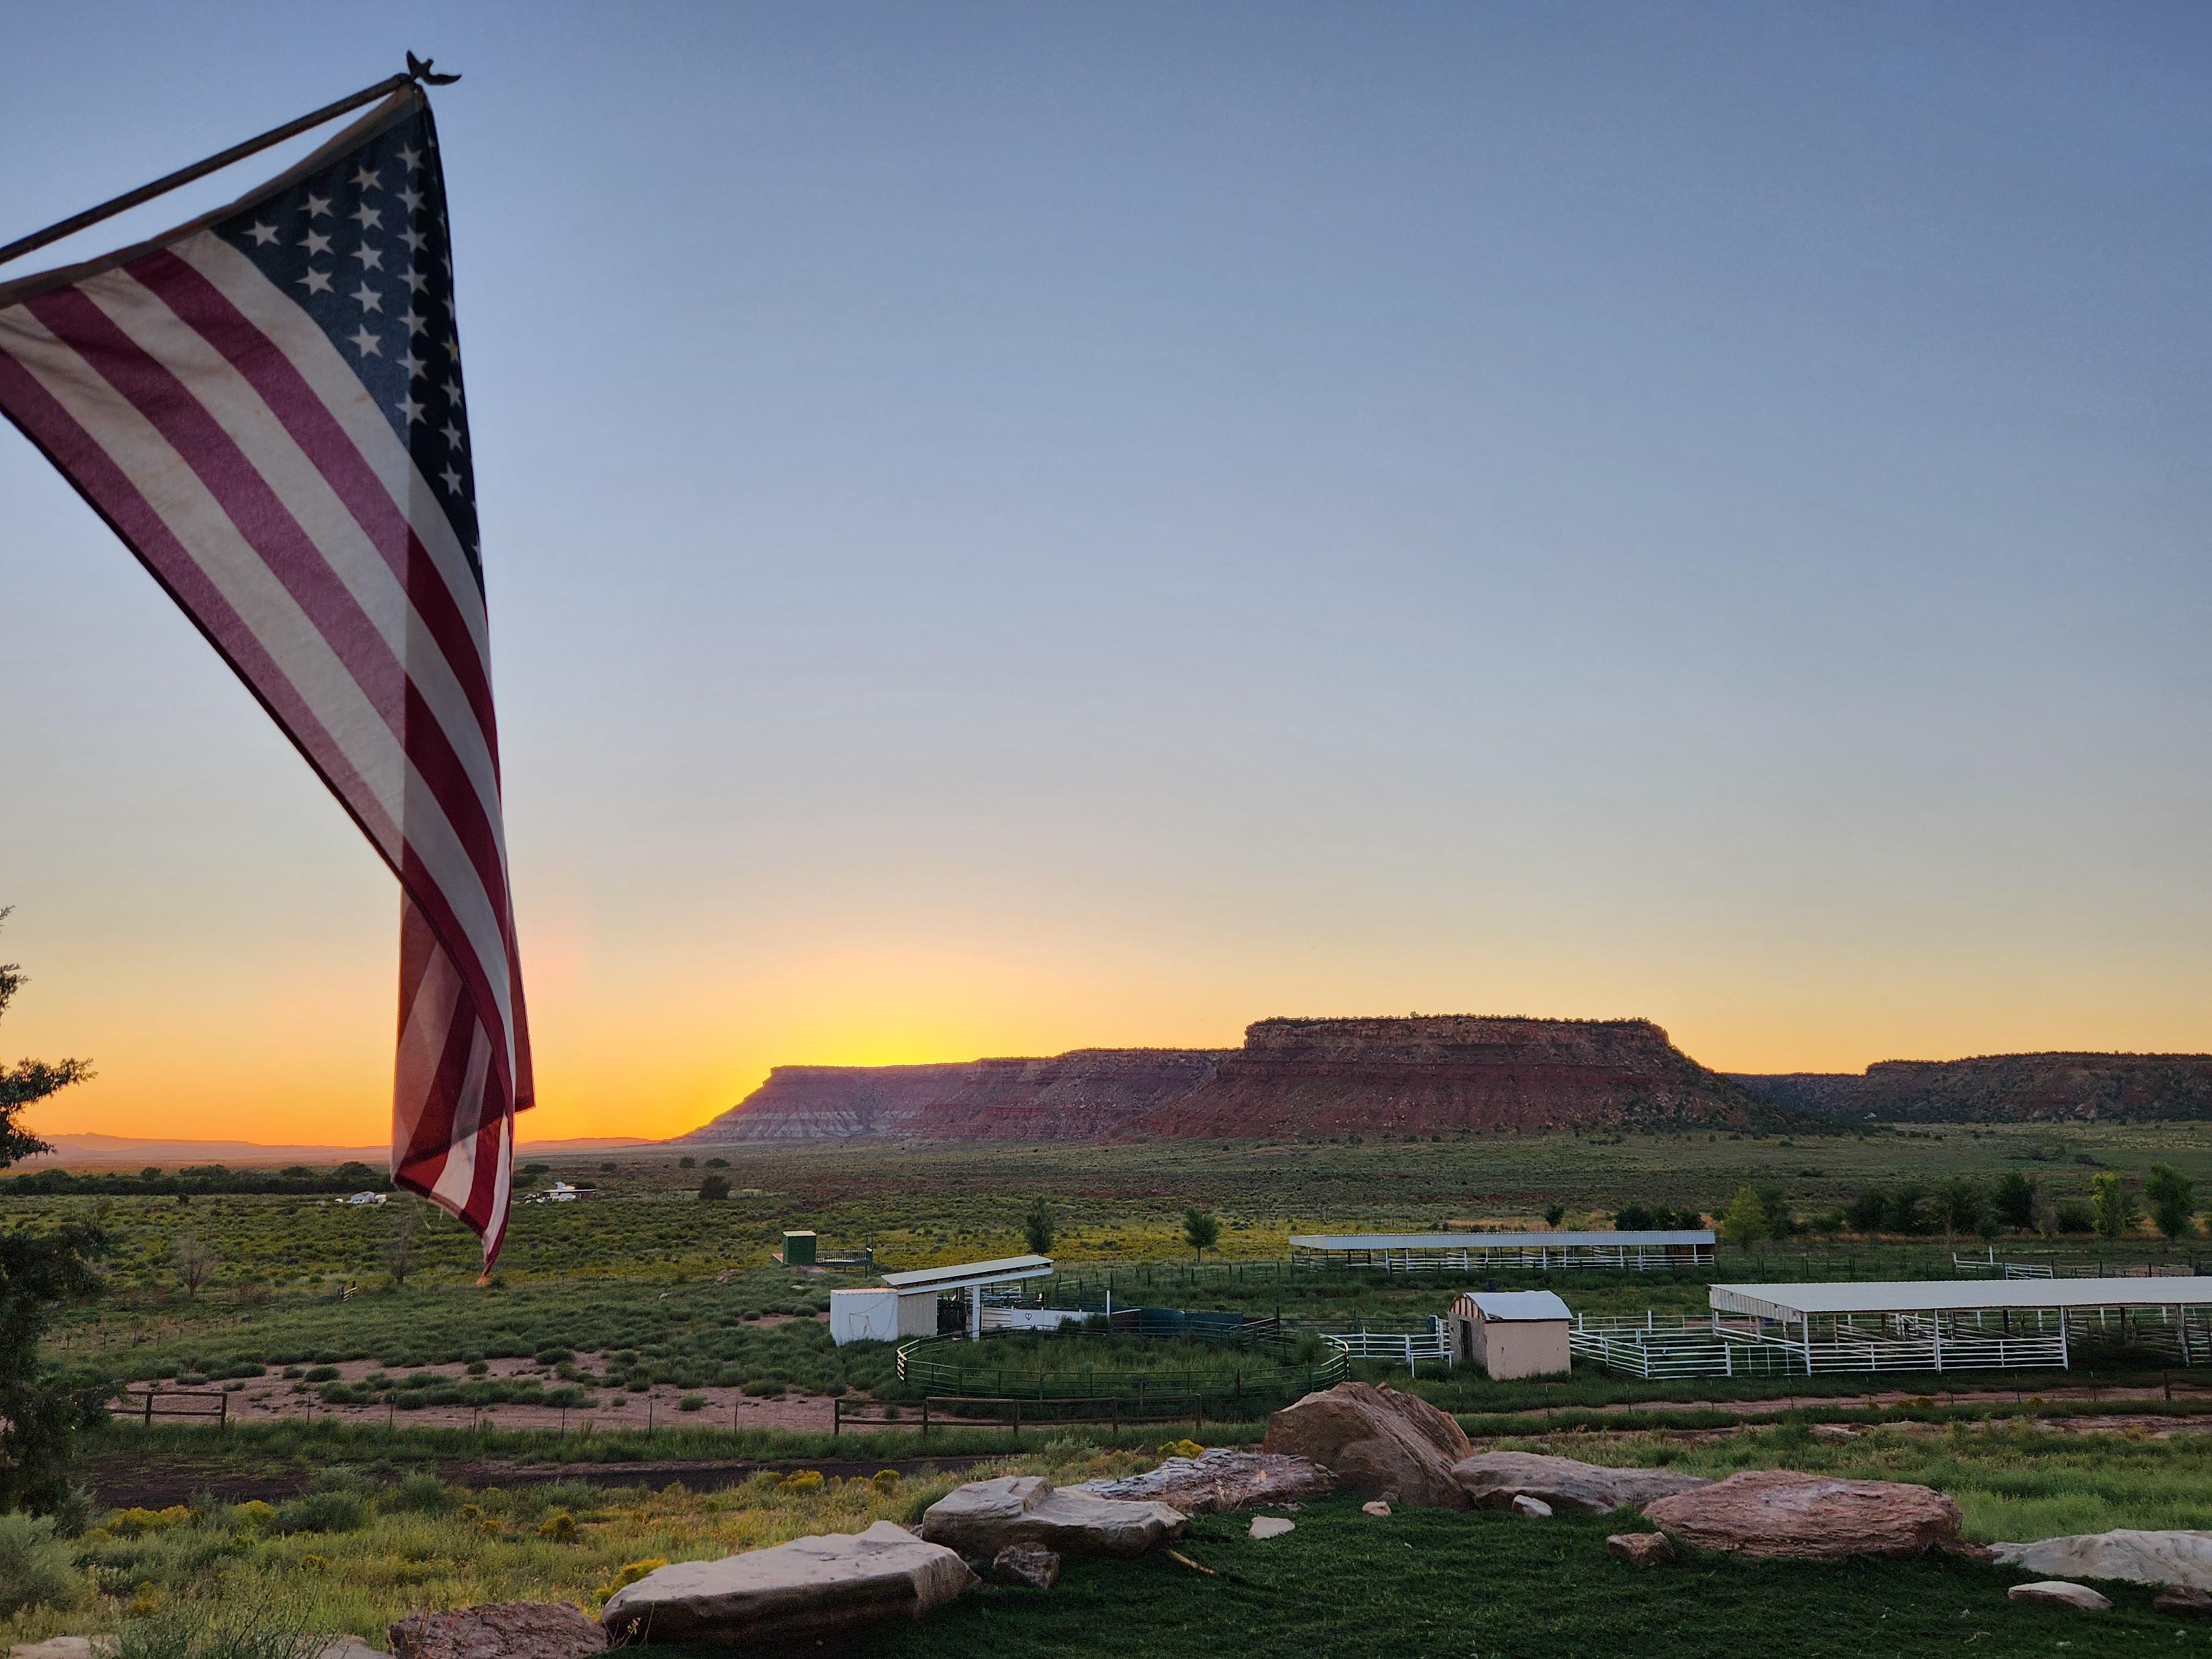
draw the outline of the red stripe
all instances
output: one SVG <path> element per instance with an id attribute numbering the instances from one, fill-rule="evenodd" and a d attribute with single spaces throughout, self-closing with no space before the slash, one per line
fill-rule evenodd
<path id="1" fill-rule="evenodd" d="M 386 722 L 441 805 L 477 877 L 501 933 L 506 977 L 514 977 L 505 873 L 489 816 L 452 744 L 381 635 L 313 543 L 221 425 L 169 369 L 138 346 L 82 291 L 63 289 L 32 301 L 31 312 L 147 418 L 186 462 L 270 570 L 294 597 Z M 489 998 L 489 964 L 478 964 L 466 934 L 441 928 L 442 936 L 482 998 L 488 1027 L 498 1027 L 497 1003 Z"/>
<path id="2" fill-rule="evenodd" d="M 358 447 L 288 357 L 212 283 L 176 255 L 163 249 L 124 268 L 210 344 L 251 384 L 329 483 L 398 577 L 454 672 L 477 719 L 496 775 L 498 764 L 495 718 L 488 669 L 445 577 Z"/>

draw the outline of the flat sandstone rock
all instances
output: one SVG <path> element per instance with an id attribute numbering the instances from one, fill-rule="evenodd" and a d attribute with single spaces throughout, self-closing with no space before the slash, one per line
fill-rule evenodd
<path id="1" fill-rule="evenodd" d="M 1170 1456 L 1150 1472 L 1115 1480 L 1090 1482 L 1066 1489 L 1108 1498 L 1165 1503 L 1187 1516 L 1225 1511 L 1254 1506 L 1298 1503 L 1329 1493 L 1336 1484 L 1328 1470 L 1306 1457 L 1212 1448 L 1195 1459 Z"/>
<path id="2" fill-rule="evenodd" d="M 990 1559 L 1010 1545 L 1024 1545 L 1072 1554 L 1127 1558 L 1140 1555 L 1168 1538 L 1180 1537 L 1188 1526 L 1188 1516 L 1164 1503 L 1106 1498 L 1077 1488 L 1060 1491 L 1042 1476 L 1015 1476 L 967 1483 L 928 1508 L 922 1518 L 921 1537 L 970 1559 Z"/>
<path id="3" fill-rule="evenodd" d="M 2026 1543 L 1998 1542 L 1989 1547 L 1996 1562 L 2051 1577 L 2081 1577 L 2176 1585 L 2212 1591 L 2212 1532 L 2189 1530 L 2143 1530 L 2122 1528 L 2099 1534 L 2058 1536 Z"/>
<path id="4" fill-rule="evenodd" d="M 606 1631 L 571 1603 L 523 1601 L 485 1605 L 410 1615 L 388 1625 L 387 1634 L 398 1659 L 579 1659 L 604 1652 L 608 1645 Z"/>
<path id="5" fill-rule="evenodd" d="M 2008 1599 L 2013 1602 L 2082 1611 L 2108 1611 L 2112 1605 L 2107 1598 L 2086 1585 L 2061 1581 L 2046 1581 L 2012 1586 L 2008 1592 Z"/>
<path id="6" fill-rule="evenodd" d="M 1565 1457 L 1526 1453 L 1488 1452 L 1465 1459 L 1453 1466 L 1452 1475 L 1476 1508 L 1507 1508 L 1525 1495 L 1555 1509 L 1604 1515 L 1621 1507 L 1638 1507 L 1659 1498 L 1712 1484 L 1705 1479 L 1666 1469 L 1614 1468 L 1591 1464 Z"/>
<path id="7" fill-rule="evenodd" d="M 1469 1457 L 1474 1449 L 1454 1419 L 1419 1397 L 1354 1381 L 1309 1395 L 1269 1417 L 1263 1449 L 1269 1453 L 1305 1458 L 1328 1470 L 1341 1487 L 1368 1496 L 1388 1495 L 1410 1507 L 1468 1508 L 1468 1496 L 1453 1478 L 1454 1465 Z"/>
<path id="8" fill-rule="evenodd" d="M 1945 1496 L 1924 1486 L 1836 1479 L 1782 1470 L 1750 1471 L 1647 1504 L 1642 1513 L 1678 1542 L 1698 1548 L 1771 1559 L 1835 1559 L 1855 1556 L 1908 1558 L 1936 1548 L 1978 1553 L 1962 1540 L 1960 1509 Z"/>
<path id="9" fill-rule="evenodd" d="M 878 1522 L 859 1534 L 814 1535 L 735 1556 L 664 1566 L 617 1592 L 600 1613 L 606 1632 L 618 1640 L 768 1650 L 842 1636 L 880 1621 L 919 1619 L 978 1583 L 957 1553 L 921 1539 L 890 1522 Z"/>
<path id="10" fill-rule="evenodd" d="M 1286 1518 L 1275 1516 L 1256 1516 L 1252 1518 L 1248 1532 L 1248 1536 L 1255 1540 L 1262 1540 L 1287 1534 L 1295 1529 L 1295 1523 Z"/>

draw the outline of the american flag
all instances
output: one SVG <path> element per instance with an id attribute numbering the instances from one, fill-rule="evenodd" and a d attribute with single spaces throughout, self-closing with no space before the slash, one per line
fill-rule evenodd
<path id="1" fill-rule="evenodd" d="M 392 95 L 275 181 L 218 213 L 103 258 L 0 286 L 0 407 L 136 554 L 285 731 L 398 877 L 403 891 L 392 1175 L 481 1234 L 487 1270 L 500 1252 L 508 1212 L 514 1113 L 532 1103 L 531 1065 L 507 867 L 474 485 L 453 299 L 444 183 L 428 101 L 411 85 Z"/>

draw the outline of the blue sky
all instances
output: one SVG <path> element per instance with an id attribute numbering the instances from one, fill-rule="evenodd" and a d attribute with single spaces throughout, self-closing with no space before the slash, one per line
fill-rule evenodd
<path id="1" fill-rule="evenodd" d="M 27 230 L 392 70 L 409 46 L 466 76 L 436 95 L 453 207 L 521 919 L 549 1134 L 676 1131 L 720 1108 L 778 1061 L 952 1058 L 1091 1044 L 1224 1042 L 1262 1016 L 1412 1011 L 1652 1016 L 1708 1064 L 1774 1070 L 2029 1048 L 2209 1048 L 2207 271 L 2212 15 L 2193 7 L 228 7 L 26 9 L 12 33 L 35 76 L 0 105 L 11 176 L 0 234 Z M 396 896 L 352 829 L 167 601 L 23 441 L 0 433 L 0 641 L 14 716 L 0 728 L 0 902 L 18 906 L 4 943 L 33 973 L 5 1046 L 94 1054 L 103 1077 L 51 1108 L 52 1127 L 259 1133 L 313 1117 L 375 1138 L 386 1104 Z M 241 173 L 77 244 L 87 253 L 246 187 Z"/>

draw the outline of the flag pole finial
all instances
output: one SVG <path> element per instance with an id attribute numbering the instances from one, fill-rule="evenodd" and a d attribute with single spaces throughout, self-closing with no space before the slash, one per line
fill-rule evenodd
<path id="1" fill-rule="evenodd" d="M 419 58 L 410 50 L 406 53 L 407 74 L 410 78 L 425 84 L 437 86 L 451 84 L 462 77 L 458 74 L 438 74 L 433 72 L 434 58 Z"/>

